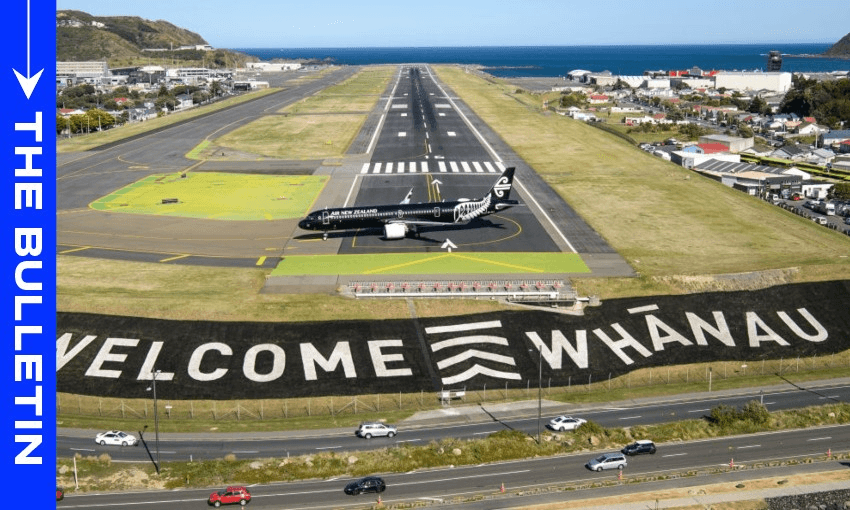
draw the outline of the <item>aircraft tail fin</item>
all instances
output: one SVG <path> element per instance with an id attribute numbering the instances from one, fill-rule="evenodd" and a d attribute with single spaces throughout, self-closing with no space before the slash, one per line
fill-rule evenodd
<path id="1" fill-rule="evenodd" d="M 499 178 L 490 190 L 489 193 L 492 201 L 500 201 L 509 200 L 515 168 L 516 167 L 508 167 Z"/>

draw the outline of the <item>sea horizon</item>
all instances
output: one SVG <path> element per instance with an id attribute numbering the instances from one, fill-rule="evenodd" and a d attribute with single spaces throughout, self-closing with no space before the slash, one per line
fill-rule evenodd
<path id="1" fill-rule="evenodd" d="M 343 47 L 339 48 L 230 48 L 266 61 L 278 59 L 320 61 L 343 65 L 422 63 L 475 65 L 496 76 L 505 77 L 559 77 L 577 69 L 599 72 L 609 71 L 617 75 L 641 75 L 644 71 L 699 68 L 706 70 L 761 71 L 766 69 L 767 56 L 770 51 L 780 51 L 784 58 L 782 71 L 795 72 L 827 72 L 850 69 L 850 60 L 818 56 L 831 47 L 833 43 L 753 43 L 749 44 L 609 45 L 518 46 Z"/>

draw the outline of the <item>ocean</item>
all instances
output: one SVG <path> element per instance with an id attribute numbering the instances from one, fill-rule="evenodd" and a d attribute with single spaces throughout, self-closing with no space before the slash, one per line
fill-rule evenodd
<path id="1" fill-rule="evenodd" d="M 578 69 L 596 72 L 609 71 L 614 74 L 623 76 L 640 75 L 649 70 L 681 70 L 698 67 L 704 70 L 735 70 L 744 71 L 765 70 L 768 52 L 778 49 L 783 55 L 782 71 L 811 73 L 850 69 L 850 59 L 792 58 L 787 55 L 818 54 L 828 49 L 830 44 L 777 44 L 585 46 L 505 47 L 432 47 L 408 48 L 232 48 L 266 61 L 274 59 L 312 59 L 347 65 L 411 63 L 448 63 L 481 65 L 488 73 L 501 77 L 558 77 Z"/>

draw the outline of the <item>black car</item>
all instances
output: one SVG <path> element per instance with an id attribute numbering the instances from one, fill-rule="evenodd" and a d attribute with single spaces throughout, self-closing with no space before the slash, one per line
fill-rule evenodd
<path id="1" fill-rule="evenodd" d="M 635 455 L 648 453 L 649 454 L 656 454 L 656 447 L 653 441 L 649 440 L 638 440 L 633 443 L 628 445 L 621 450 L 622 453 L 628 455 Z"/>
<path id="2" fill-rule="evenodd" d="M 386 491 L 386 484 L 382 478 L 375 476 L 369 476 L 356 481 L 354 481 L 346 485 L 344 492 L 349 495 L 357 495 L 366 492 L 371 492 L 380 493 Z"/>

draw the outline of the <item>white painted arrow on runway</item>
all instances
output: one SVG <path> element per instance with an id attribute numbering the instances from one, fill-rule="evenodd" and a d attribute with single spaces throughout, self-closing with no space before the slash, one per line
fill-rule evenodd
<path id="1" fill-rule="evenodd" d="M 449 239 L 445 239 L 447 240 L 442 244 L 441 249 L 446 249 L 447 247 L 449 254 L 453 248 L 457 249 L 457 246 L 452 243 Z"/>

